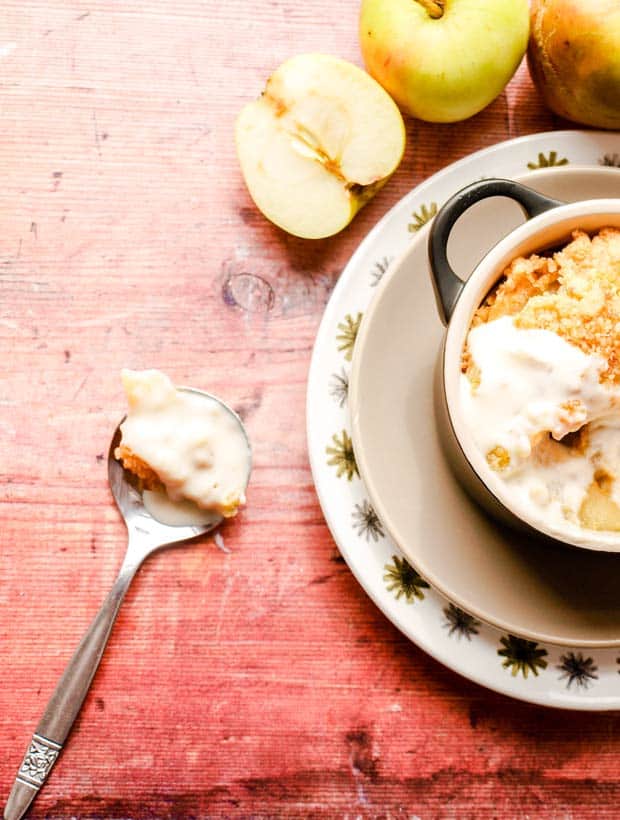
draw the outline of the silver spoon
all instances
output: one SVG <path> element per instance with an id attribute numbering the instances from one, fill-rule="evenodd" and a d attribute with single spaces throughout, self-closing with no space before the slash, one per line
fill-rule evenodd
<path id="1" fill-rule="evenodd" d="M 189 540 L 213 530 L 222 520 L 221 516 L 209 523 L 196 526 L 172 526 L 158 522 L 145 508 L 141 492 L 135 487 L 135 480 L 114 456 L 115 448 L 119 445 L 121 436 L 119 423 L 112 440 L 108 455 L 108 474 L 111 491 L 128 529 L 128 546 L 121 568 L 112 588 L 74 653 L 56 687 L 34 734 L 18 773 L 4 811 L 4 820 L 20 820 L 45 782 L 79 713 L 101 659 L 119 609 L 132 580 L 144 560 L 158 549 Z M 245 428 L 236 413 L 222 401 L 207 393 L 191 388 L 177 388 L 214 399 L 235 418 L 248 446 L 248 467 L 246 486 L 249 480 L 251 465 L 251 447 Z"/>

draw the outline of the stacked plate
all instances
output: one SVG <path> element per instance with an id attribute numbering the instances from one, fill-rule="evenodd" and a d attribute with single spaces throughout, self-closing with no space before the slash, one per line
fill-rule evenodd
<path id="1" fill-rule="evenodd" d="M 325 517 L 341 552 L 363 587 L 391 621 L 417 644 L 452 669 L 488 687 L 523 700 L 565 708 L 599 710 L 620 708 L 620 557 L 550 545 L 507 531 L 488 518 L 461 490 L 445 462 L 435 424 L 433 401 L 434 371 L 444 329 L 439 321 L 428 269 L 426 246 L 429 222 L 446 199 L 465 185 L 487 176 L 515 178 L 548 195 L 565 201 L 620 196 L 620 142 L 614 133 L 566 131 L 535 135 L 509 141 L 472 155 L 436 174 L 401 200 L 366 237 L 344 270 L 327 308 L 317 338 L 309 377 L 307 419 L 309 449 L 314 479 Z M 524 219 L 518 206 L 507 199 L 481 201 L 463 216 L 452 233 L 449 250 L 453 267 L 465 278 L 488 249 Z"/>

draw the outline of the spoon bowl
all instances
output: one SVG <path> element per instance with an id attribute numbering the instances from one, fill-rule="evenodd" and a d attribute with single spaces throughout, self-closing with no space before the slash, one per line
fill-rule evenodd
<path id="1" fill-rule="evenodd" d="M 158 549 L 194 539 L 215 529 L 224 518 L 216 513 L 210 521 L 198 524 L 170 525 L 157 520 L 147 509 L 139 483 L 134 475 L 115 458 L 115 451 L 121 440 L 122 419 L 114 432 L 108 454 L 108 475 L 111 492 L 127 528 L 128 544 L 121 568 L 112 588 L 74 653 L 55 689 L 33 736 L 18 773 L 4 811 L 4 820 L 20 820 L 45 782 L 79 713 L 101 659 L 119 609 L 131 582 L 137 571 L 146 558 Z M 188 391 L 217 402 L 235 419 L 248 447 L 246 488 L 249 481 L 251 469 L 251 446 L 246 430 L 239 416 L 224 402 L 211 394 L 191 388 L 181 387 L 177 390 Z"/>
<path id="2" fill-rule="evenodd" d="M 224 518 L 215 512 L 212 519 L 205 523 L 187 525 L 172 525 L 160 521 L 151 514 L 145 505 L 141 487 L 134 474 L 127 470 L 115 456 L 115 452 L 121 441 L 121 429 L 122 419 L 114 432 L 108 453 L 108 476 L 111 492 L 128 529 L 129 543 L 128 553 L 137 542 L 148 548 L 148 553 L 160 548 L 189 540 L 209 532 L 219 525 Z M 216 402 L 235 420 L 246 443 L 248 451 L 248 470 L 244 489 L 247 488 L 251 470 L 251 446 L 247 432 L 238 414 L 218 397 L 204 391 L 186 387 L 177 387 L 184 392 L 190 392 Z"/>

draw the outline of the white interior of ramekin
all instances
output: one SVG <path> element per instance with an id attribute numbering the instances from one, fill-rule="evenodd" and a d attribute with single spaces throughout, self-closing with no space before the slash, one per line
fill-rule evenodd
<path id="1" fill-rule="evenodd" d="M 509 487 L 489 466 L 474 441 L 460 408 L 461 355 L 473 314 L 509 263 L 517 257 L 564 244 L 569 240 L 572 231 L 578 229 L 591 233 L 607 226 L 620 228 L 620 199 L 600 199 L 567 204 L 552 209 L 524 223 L 499 242 L 481 261 L 470 276 L 461 294 L 449 323 L 444 352 L 443 367 L 443 378 L 449 416 L 457 440 L 467 461 L 489 491 L 509 510 L 521 520 L 540 532 L 557 540 L 577 546 L 596 550 L 620 552 L 620 533 L 586 530 L 566 521 L 566 528 L 557 529 L 540 518 L 533 518 L 530 511 L 509 495 Z"/>

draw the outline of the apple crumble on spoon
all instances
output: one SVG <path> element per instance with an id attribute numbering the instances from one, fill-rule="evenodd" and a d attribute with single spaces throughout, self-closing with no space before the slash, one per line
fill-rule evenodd
<path id="1" fill-rule="evenodd" d="M 199 392 L 175 387 L 167 376 L 156 370 L 135 371 L 123 370 L 121 376 L 129 407 L 127 416 L 121 425 L 121 441 L 114 455 L 139 480 L 146 509 L 162 523 L 181 525 L 207 523 L 219 517 L 233 517 L 245 500 L 245 486 L 248 473 L 249 445 L 235 416 L 216 399 Z"/>
<path id="2" fill-rule="evenodd" d="M 474 314 L 463 355 L 462 402 L 473 436 L 490 465 L 526 505 L 554 526 L 620 532 L 620 230 L 606 227 L 593 236 L 575 230 L 569 243 L 557 253 L 515 259 Z"/>

